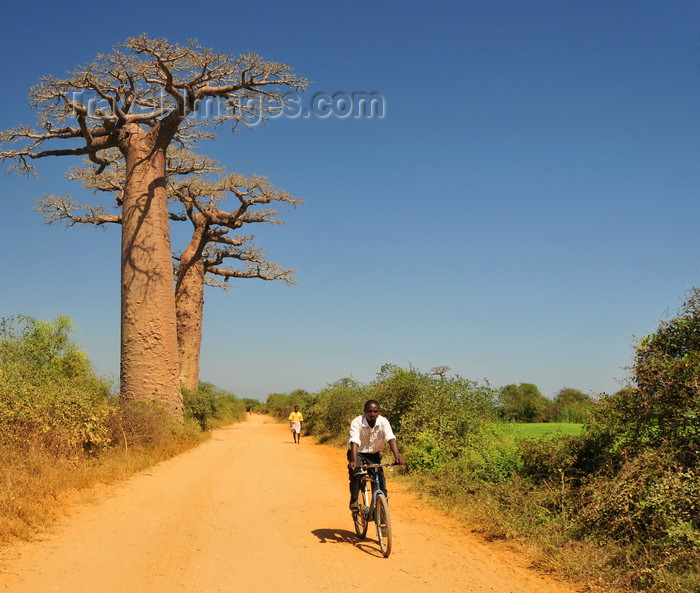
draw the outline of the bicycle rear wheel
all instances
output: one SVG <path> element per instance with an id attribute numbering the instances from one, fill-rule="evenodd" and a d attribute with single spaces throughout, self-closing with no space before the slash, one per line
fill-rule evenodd
<path id="1" fill-rule="evenodd" d="M 389 557 L 392 549 L 392 529 L 391 520 L 387 497 L 382 493 L 378 493 L 376 501 L 376 516 L 377 534 L 380 547 L 384 557 Z"/>
<path id="2" fill-rule="evenodd" d="M 361 486 L 357 501 L 358 503 L 358 511 L 353 513 L 353 520 L 356 533 L 360 539 L 364 539 L 368 529 L 368 516 L 367 511 L 369 507 L 369 502 L 367 494 L 367 490 L 364 482 Z"/>

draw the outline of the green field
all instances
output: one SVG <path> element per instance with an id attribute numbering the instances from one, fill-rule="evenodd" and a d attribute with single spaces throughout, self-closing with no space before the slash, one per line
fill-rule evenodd
<path id="1" fill-rule="evenodd" d="M 535 438 L 551 434 L 568 435 L 579 435 L 582 431 L 584 424 L 564 423 L 515 423 L 511 425 L 516 435 L 518 436 Z"/>

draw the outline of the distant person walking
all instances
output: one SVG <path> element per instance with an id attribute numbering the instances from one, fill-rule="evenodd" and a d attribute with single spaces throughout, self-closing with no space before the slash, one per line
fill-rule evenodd
<path id="1" fill-rule="evenodd" d="M 301 432 L 303 421 L 303 416 L 301 412 L 299 412 L 299 407 L 295 406 L 293 412 L 289 415 L 290 426 L 295 443 L 299 444 L 301 439 Z"/>

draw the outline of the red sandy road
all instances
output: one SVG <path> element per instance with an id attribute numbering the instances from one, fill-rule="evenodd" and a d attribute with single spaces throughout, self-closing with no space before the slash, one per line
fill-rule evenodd
<path id="1" fill-rule="evenodd" d="M 370 587 L 391 593 L 454 593 L 571 593 L 575 590 L 528 569 L 526 560 L 497 546 L 483 542 L 440 513 L 426 508 L 424 504 L 389 480 L 395 545 L 390 559 L 382 558 L 375 540 L 357 541 L 347 507 L 347 475 L 343 452 L 304 440 L 301 445 L 293 445 L 288 427 L 254 415 L 246 423 L 215 431 L 211 442 L 110 489 L 97 502 L 76 507 L 49 538 L 8 549 L 0 560 L 0 588 L 15 593 L 178 593 L 275 593 L 287 589 L 311 593 L 356 591 Z"/>

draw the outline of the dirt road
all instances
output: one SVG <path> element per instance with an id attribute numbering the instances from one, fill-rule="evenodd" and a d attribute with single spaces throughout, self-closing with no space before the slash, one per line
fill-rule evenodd
<path id="1" fill-rule="evenodd" d="M 12 548 L 0 557 L 0 589 L 18 593 L 209 593 L 348 592 L 371 589 L 392 593 L 573 593 L 571 589 L 527 568 L 527 560 L 478 539 L 439 512 L 430 510 L 388 477 L 394 532 L 394 551 L 389 559 L 382 558 L 375 540 L 357 541 L 347 507 L 347 477 L 343 452 L 311 443 L 310 438 L 295 446 L 287 426 L 274 423 L 264 417 L 252 416 L 244 423 L 216 431 L 208 443 L 101 493 L 93 503 L 76 506 L 52 534 L 39 541 Z"/>

